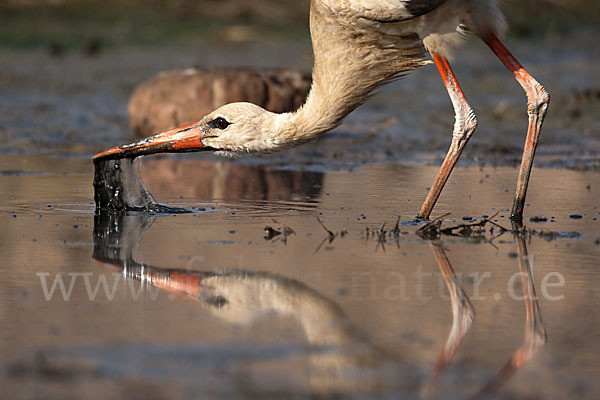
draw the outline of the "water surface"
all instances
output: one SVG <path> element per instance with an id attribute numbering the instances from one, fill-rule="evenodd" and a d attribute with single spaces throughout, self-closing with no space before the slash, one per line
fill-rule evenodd
<path id="1" fill-rule="evenodd" d="M 192 209 L 193 214 L 108 216 L 94 215 L 91 160 L 34 155 L 6 155 L 0 162 L 1 199 L 0 294 L 0 377 L 2 390 L 15 398 L 74 396 L 92 398 L 139 395 L 157 398 L 272 397 L 342 396 L 347 397 L 465 398 L 487 394 L 507 398 L 559 398 L 575 393 L 591 399 L 600 393 L 596 377 L 600 370 L 598 295 L 599 224 L 598 173 L 535 168 L 525 218 L 527 229 L 554 233 L 517 235 L 487 226 L 484 237 L 468 238 L 445 236 L 430 242 L 415 234 L 419 226 L 403 222 L 393 234 L 396 221 L 412 221 L 437 168 L 386 163 L 336 170 L 269 163 L 173 157 L 147 157 L 141 173 L 148 188 L 160 202 Z M 435 209 L 435 216 L 450 212 L 443 227 L 478 221 L 485 215 L 510 230 L 509 212 L 517 170 L 509 167 L 458 168 Z M 265 239 L 265 226 L 286 233 Z M 528 222 L 531 216 L 546 217 L 547 222 Z M 537 301 L 522 295 L 537 293 Z"/>

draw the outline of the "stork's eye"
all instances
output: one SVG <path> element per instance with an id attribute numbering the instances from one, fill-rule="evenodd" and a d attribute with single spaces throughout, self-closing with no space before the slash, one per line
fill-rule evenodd
<path id="1" fill-rule="evenodd" d="M 230 124 L 225 118 L 221 117 L 217 117 L 209 123 L 210 126 L 214 128 L 216 128 L 222 130 L 226 129 Z"/>
<path id="2" fill-rule="evenodd" d="M 218 296 L 212 296 L 205 299 L 207 303 L 218 308 L 222 308 L 224 306 L 228 303 L 228 300 L 224 297 L 220 295 L 216 295 Z"/>

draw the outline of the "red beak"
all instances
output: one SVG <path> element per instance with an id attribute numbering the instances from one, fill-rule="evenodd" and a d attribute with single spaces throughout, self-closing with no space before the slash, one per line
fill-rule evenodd
<path id="1" fill-rule="evenodd" d="M 96 154 L 92 159 L 109 159 L 132 158 L 144 155 L 159 153 L 167 153 L 197 151 L 205 147 L 202 142 L 203 134 L 202 126 L 201 122 L 195 122 L 141 140 L 130 144 L 114 147 L 103 152 Z"/>

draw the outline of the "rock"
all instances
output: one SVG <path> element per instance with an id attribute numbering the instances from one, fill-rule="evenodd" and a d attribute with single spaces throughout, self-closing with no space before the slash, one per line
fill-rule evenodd
<path id="1" fill-rule="evenodd" d="M 310 87 L 310 74 L 290 69 L 224 68 L 191 68 L 160 73 L 137 87 L 130 98 L 128 111 L 131 129 L 137 136 L 144 137 L 199 120 L 204 116 L 224 104 L 241 101 L 254 103 L 271 111 L 281 113 L 295 110 L 302 105 Z"/>

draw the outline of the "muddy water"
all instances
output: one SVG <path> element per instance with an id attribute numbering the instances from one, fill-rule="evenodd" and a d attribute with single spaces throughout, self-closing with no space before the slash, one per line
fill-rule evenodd
<path id="1" fill-rule="evenodd" d="M 119 214 L 135 212 L 149 214 L 182 213 L 191 212 L 185 209 L 161 206 L 146 189 L 141 178 L 141 163 L 142 159 L 138 158 L 118 159 L 110 160 L 94 159 L 94 177 L 93 181 L 95 208 L 97 214 Z"/>
<path id="2" fill-rule="evenodd" d="M 195 213 L 154 217 L 94 215 L 91 161 L 84 159 L 34 155 L 5 155 L 0 161 L 0 260 L 0 388 L 12 398 L 136 396 L 158 398 L 267 397 L 325 395 L 364 398 L 459 398 L 495 396 L 502 398 L 562 398 L 575 392 L 579 397 L 596 398 L 600 392 L 599 299 L 600 177 L 597 173 L 535 168 L 526 213 L 526 227 L 533 231 L 552 231 L 555 235 L 515 235 L 487 225 L 485 235 L 472 238 L 445 236 L 431 243 L 416 235 L 417 226 L 402 222 L 394 232 L 395 220 L 410 221 L 416 213 L 437 168 L 384 163 L 339 170 L 326 170 L 308 165 L 293 167 L 257 160 L 222 162 L 196 157 L 147 157 L 141 173 L 149 190 L 161 203 L 191 209 Z M 434 213 L 452 212 L 442 226 L 456 225 L 489 216 L 500 225 L 510 229 L 508 214 L 517 170 L 509 167 L 469 167 L 456 170 Z M 529 222 L 532 216 L 547 217 L 547 222 Z M 279 233 L 265 239 L 265 226 Z"/>

